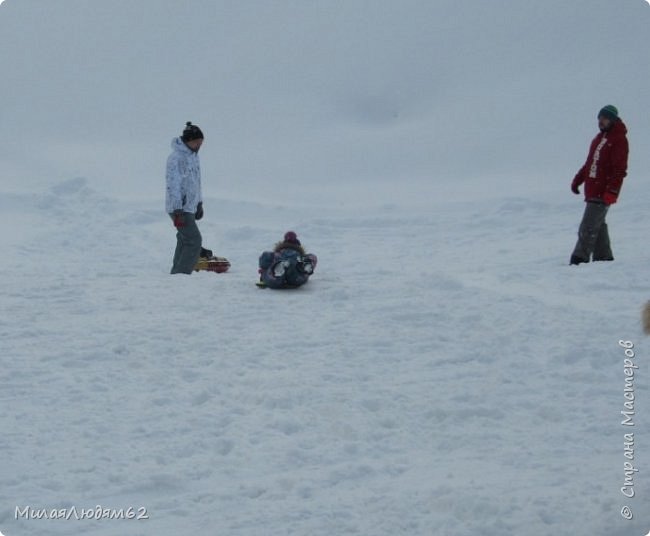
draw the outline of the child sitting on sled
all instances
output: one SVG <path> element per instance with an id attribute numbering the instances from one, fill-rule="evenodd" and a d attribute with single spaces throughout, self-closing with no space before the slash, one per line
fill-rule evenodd
<path id="1" fill-rule="evenodd" d="M 306 283 L 314 271 L 317 263 L 316 255 L 306 253 L 295 232 L 289 231 L 284 234 L 284 239 L 276 244 L 273 251 L 264 251 L 259 258 L 260 285 L 276 289 L 281 288 L 296 288 Z"/>

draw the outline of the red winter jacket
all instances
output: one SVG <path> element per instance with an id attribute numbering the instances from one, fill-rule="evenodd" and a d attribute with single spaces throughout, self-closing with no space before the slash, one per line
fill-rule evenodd
<path id="1" fill-rule="evenodd" d="M 626 137 L 627 129 L 625 125 L 621 120 L 616 120 L 609 131 L 599 133 L 592 141 L 586 162 L 576 175 L 572 183 L 575 188 L 585 182 L 585 188 L 584 192 L 586 201 L 603 201 L 603 196 L 607 191 L 617 199 L 623 180 L 627 173 L 628 147 L 628 142 Z"/>

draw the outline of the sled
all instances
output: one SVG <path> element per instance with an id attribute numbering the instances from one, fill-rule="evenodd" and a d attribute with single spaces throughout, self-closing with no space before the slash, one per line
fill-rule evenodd
<path id="1" fill-rule="evenodd" d="M 306 283 L 302 285 L 290 285 L 286 284 L 281 287 L 271 287 L 266 283 L 262 281 L 256 281 L 255 284 L 258 288 L 271 288 L 277 290 L 290 290 L 302 288 Z"/>
<path id="2" fill-rule="evenodd" d="M 194 268 L 194 271 L 206 271 L 218 273 L 223 273 L 228 271 L 231 265 L 227 258 L 215 256 L 211 256 L 206 258 L 200 258 Z"/>

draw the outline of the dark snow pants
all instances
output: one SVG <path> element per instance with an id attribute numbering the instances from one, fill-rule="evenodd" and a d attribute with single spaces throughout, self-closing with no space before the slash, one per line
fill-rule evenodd
<path id="1" fill-rule="evenodd" d="M 174 274 L 178 273 L 191 274 L 199 258 L 202 242 L 202 237 L 196 223 L 194 214 L 186 212 L 184 214 L 185 227 L 177 228 L 177 243 L 173 260 L 173 265 L 170 273 Z M 170 215 L 173 221 L 173 214 Z"/>
<path id="2" fill-rule="evenodd" d="M 613 260 L 613 256 L 611 248 L 607 225 L 605 220 L 609 205 L 603 203 L 591 202 L 587 202 L 581 223 L 579 228 L 578 239 L 573 254 L 574 255 L 588 262 L 593 253 L 593 261 L 606 260 Z"/>

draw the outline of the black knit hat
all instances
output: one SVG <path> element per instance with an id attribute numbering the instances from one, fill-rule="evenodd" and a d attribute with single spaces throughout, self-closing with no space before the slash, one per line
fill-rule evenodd
<path id="1" fill-rule="evenodd" d="M 188 121 L 181 137 L 182 142 L 186 142 L 198 139 L 204 139 L 203 133 L 199 127 L 195 125 Z"/>

